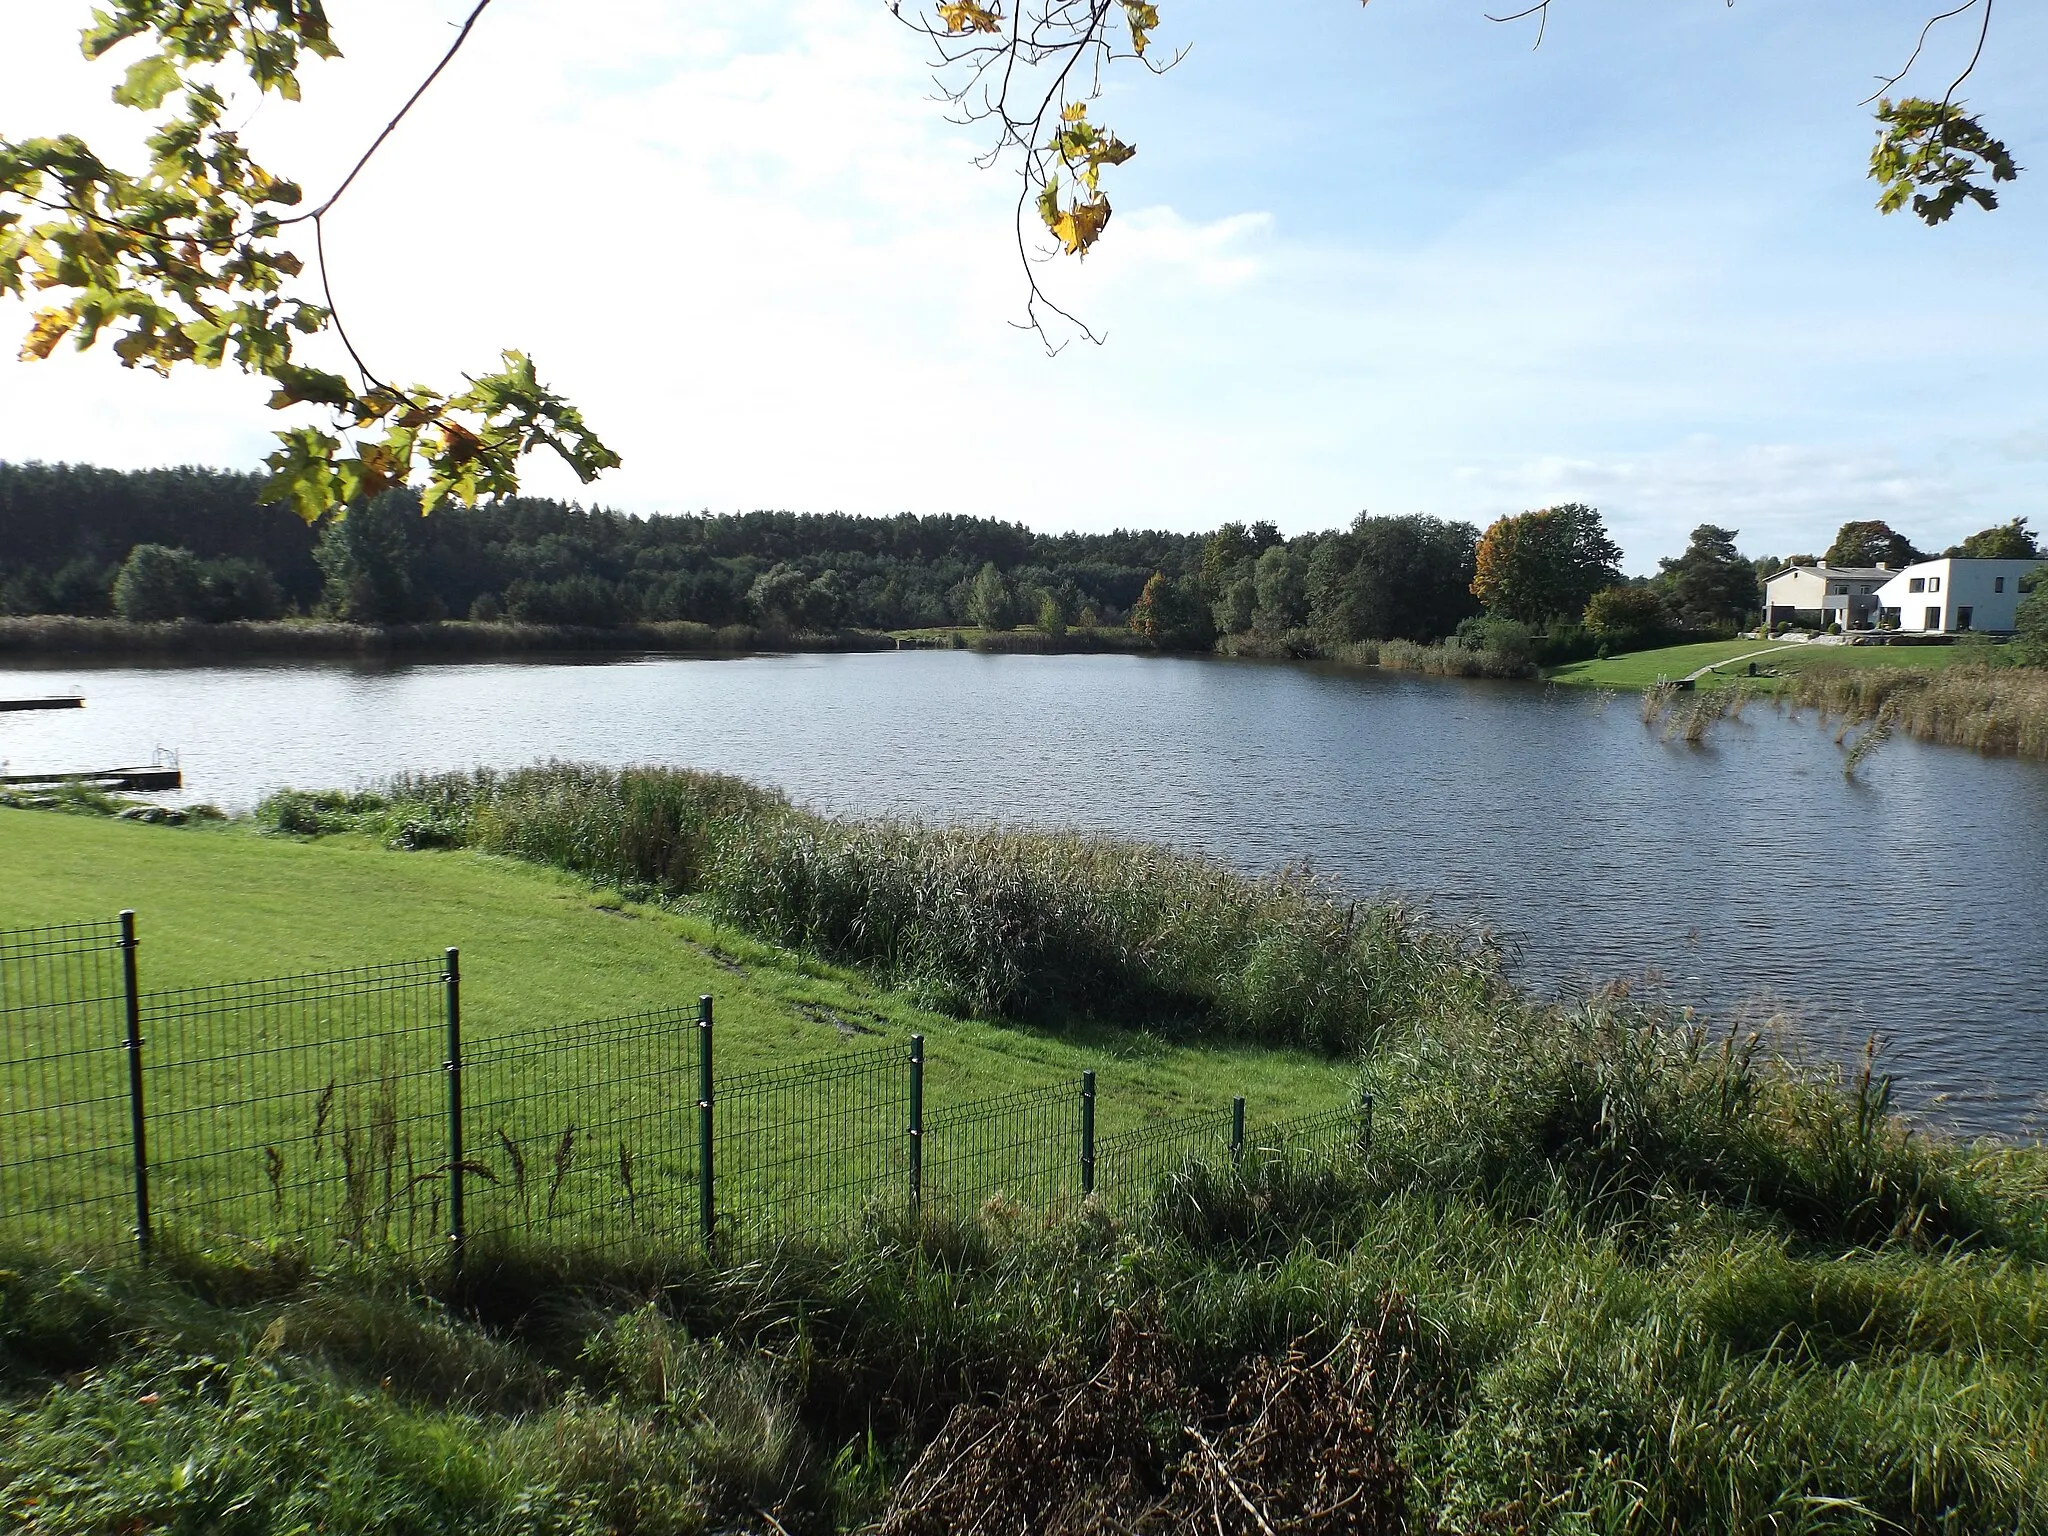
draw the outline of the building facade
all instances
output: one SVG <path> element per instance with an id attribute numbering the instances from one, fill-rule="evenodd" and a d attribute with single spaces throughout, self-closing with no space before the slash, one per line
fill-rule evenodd
<path id="1" fill-rule="evenodd" d="M 1915 563 L 1890 576 L 1876 594 L 1879 627 L 1907 633 L 2011 633 L 2015 628 L 2022 579 L 2045 564 L 2039 559 L 1974 559 L 1944 558 Z"/>
<path id="2" fill-rule="evenodd" d="M 1789 625 L 1823 630 L 1836 623 L 1844 630 L 1876 628 L 1880 590 L 1894 574 L 1888 567 L 1856 568 L 1823 565 L 1787 567 L 1765 580 L 1765 626 Z"/>

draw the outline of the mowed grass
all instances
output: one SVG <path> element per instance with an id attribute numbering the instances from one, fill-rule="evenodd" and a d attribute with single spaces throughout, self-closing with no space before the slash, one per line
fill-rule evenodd
<path id="1" fill-rule="evenodd" d="M 556 871 L 469 851 L 395 853 L 356 836 L 301 840 L 260 835 L 246 824 L 175 828 L 0 809 L 0 930 L 106 918 L 126 907 L 138 912 L 142 988 L 154 991 L 438 956 L 450 945 L 461 949 L 465 1039 L 478 1045 L 541 1038 L 571 1022 L 692 1005 L 701 993 L 715 996 L 721 1076 L 815 1060 L 922 1034 L 927 1038 L 927 1095 L 933 1111 L 963 1100 L 1070 1079 L 1088 1067 L 1099 1071 L 1099 1113 L 1105 1133 L 1173 1113 L 1226 1106 L 1241 1093 L 1258 1120 L 1335 1106 L 1351 1091 L 1349 1073 L 1314 1054 L 1228 1043 L 1194 1046 L 1080 1019 L 1056 1030 L 958 1019 L 921 1009 L 850 971 L 767 945 L 692 913 L 631 902 Z"/>
<path id="2" fill-rule="evenodd" d="M 1816 666 L 1944 668 L 1973 654 L 1970 648 L 1950 646 L 1852 646 L 1789 644 L 1740 639 L 1679 645 L 1568 664 L 1546 673 L 1547 680 L 1562 685 L 1638 691 L 1685 677 L 1705 666 L 1720 669 L 1700 681 L 1705 686 L 1723 686 L 1742 679 L 1766 690 L 1774 686 L 1770 676 L 1747 680 L 1747 658 L 1755 660 L 1763 673 L 1797 673 Z"/>

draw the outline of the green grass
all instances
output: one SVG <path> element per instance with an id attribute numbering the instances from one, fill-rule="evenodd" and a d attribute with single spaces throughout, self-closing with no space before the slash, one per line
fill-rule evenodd
<path id="1" fill-rule="evenodd" d="M 1224 1041 L 1197 1046 L 1078 1018 L 1039 1028 L 944 1015 L 920 1008 L 849 969 L 768 945 L 700 915 L 630 900 L 560 872 L 469 850 L 393 853 L 360 836 L 309 841 L 260 835 L 249 824 L 172 828 L 0 809 L 0 929 L 138 913 L 144 990 L 168 989 L 439 955 L 449 945 L 462 950 L 465 1037 L 476 1044 L 533 1037 L 565 1023 L 692 1003 L 703 992 L 717 997 L 721 1071 L 737 1073 L 828 1056 L 848 1048 L 828 1016 L 847 1018 L 879 1032 L 856 1043 L 927 1036 L 933 1104 L 1029 1087 L 1099 1068 L 1105 1131 L 1168 1111 L 1227 1104 L 1241 1093 L 1265 1116 L 1329 1107 L 1345 1097 L 1348 1073 L 1318 1055 Z"/>
<path id="2" fill-rule="evenodd" d="M 1737 658 L 1753 656 L 1762 673 L 1792 674 L 1816 667 L 1842 666 L 1860 668 L 1943 668 L 1972 656 L 1968 646 L 1881 646 L 1787 645 L 1782 642 L 1735 640 L 1694 643 L 1568 664 L 1547 672 L 1547 679 L 1561 685 L 1641 691 L 1664 681 L 1676 681 L 1705 666 L 1727 667 L 1701 680 L 1705 686 L 1724 686 L 1746 676 L 1746 664 L 1727 666 Z M 1774 685 L 1767 674 L 1755 682 L 1766 690 Z"/>
<path id="3" fill-rule="evenodd" d="M 1330 1490 L 1364 1491 L 1362 1530 L 1697 1533 L 2048 1533 L 2048 1161 L 2038 1148 L 1954 1144 L 1894 1119 L 1881 1075 L 1814 1069 L 1789 1040 L 1712 1036 L 1622 989 L 1548 1008 L 1503 986 L 1485 953 L 1442 948 L 1404 959 L 1298 887 L 1230 886 L 1198 861 L 1146 865 L 1190 932 L 1157 931 L 1124 875 L 1128 846 L 770 818 L 775 846 L 687 836 L 753 796 L 728 780 L 554 770 L 506 782 L 446 781 L 394 813 L 399 836 L 474 836 L 634 877 L 795 932 L 864 969 L 836 970 L 684 911 L 632 904 L 550 871 L 472 852 L 391 853 L 352 833 L 299 842 L 236 826 L 169 828 L 0 811 L 0 926 L 139 909 L 153 986 L 463 946 L 476 1037 L 715 990 L 731 1051 L 796 1061 L 828 1030 L 803 1009 L 863 1010 L 895 1039 L 915 1024 L 994 1087 L 1069 1073 L 1093 1056 L 1136 1103 L 1220 1102 L 1235 1090 L 1331 1101 L 1346 1085 L 1336 1059 L 1261 1048 L 1232 1031 L 1264 1021 L 1282 1035 L 1325 1006 L 1377 1101 L 1368 1155 L 1182 1168 L 1138 1211 L 1090 1205 L 1054 1220 L 1004 1199 L 921 1226 L 878 1220 L 828 1246 L 799 1242 L 716 1261 L 673 1245 L 594 1256 L 528 1244 L 479 1251 L 459 1275 L 381 1260 L 312 1267 L 294 1250 L 171 1251 L 149 1269 L 0 1254 L 0 1525 L 50 1535 L 346 1530 L 368 1536 L 704 1536 L 721 1531 L 952 1533 L 1314 1530 Z M 925 1010 L 873 977 L 947 978 L 956 999 L 1003 956 L 986 933 L 949 952 L 879 947 L 857 917 L 963 923 L 997 895 L 1018 946 L 1008 999 L 1065 997 L 1111 950 L 1068 972 L 1062 946 L 1123 936 L 1123 998 L 1181 997 L 1169 1032 L 1022 1007 L 985 1020 Z M 1026 920 L 1045 906 L 1073 912 L 1041 953 Z M 1437 981 L 1382 1008 L 1367 983 Z M 385 818 L 299 800 L 291 818 Z M 1309 977 L 1332 998 L 1273 1013 Z"/>

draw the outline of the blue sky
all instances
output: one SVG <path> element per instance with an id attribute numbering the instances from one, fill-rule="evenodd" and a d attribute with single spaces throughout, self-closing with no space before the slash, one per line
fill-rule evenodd
<path id="1" fill-rule="evenodd" d="M 1752 554 L 1820 549 L 1841 520 L 1879 515 L 1930 545 L 2021 514 L 2048 525 L 2048 200 L 2048 17 L 2005 7 L 1968 98 L 2030 166 L 1993 216 L 1966 210 L 1941 230 L 1876 214 L 1865 175 L 1872 77 L 1902 63 L 1927 12 L 1896 0 L 1560 1 L 1544 39 L 1443 0 L 1164 0 L 1162 38 L 1192 47 L 1170 75 L 1114 74 L 1098 113 L 1141 150 L 1109 183 L 1118 213 L 1096 255 L 1047 269 L 1050 287 L 1108 337 L 1052 357 L 1010 326 L 1023 297 L 1009 242 L 1010 180 L 969 164 L 978 141 L 943 121 L 916 40 L 866 0 L 497 2 L 465 55 L 346 204 L 329 241 L 351 330 L 389 373 L 439 380 L 521 345 L 585 408 L 628 462 L 587 496 L 638 511 L 762 507 L 972 513 L 1051 527 L 1198 526 L 1263 515 L 1293 532 L 1372 512 L 1427 511 L 1476 521 L 1565 498 L 1597 504 L 1640 571 L 1706 520 L 1737 527 Z M 272 425 L 260 388 L 230 377 L 158 382 L 68 354 L 43 367 L 0 367 L 0 457 L 253 465 Z M 347 62 L 311 72 L 304 107 L 264 106 L 248 130 L 270 163 L 320 186 L 444 46 L 458 0 L 332 0 Z M 0 130 L 12 136 L 76 125 L 119 141 L 106 74 L 68 61 L 83 4 L 0 8 Z M 1920 88 L 1938 96 L 1966 34 L 1938 33 Z M 535 488 L 574 492 L 573 481 L 540 467 Z"/>

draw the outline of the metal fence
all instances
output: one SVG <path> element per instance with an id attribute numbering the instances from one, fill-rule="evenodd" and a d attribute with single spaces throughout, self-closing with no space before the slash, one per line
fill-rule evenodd
<path id="1" fill-rule="evenodd" d="M 1193 1163 L 1349 1158 L 1370 1138 L 1370 1103 L 1247 1129 L 1244 1100 L 1096 1138 L 1096 1075 L 936 1107 L 927 1117 L 923 1037 L 774 1069 L 721 1075 L 714 1059 L 713 1002 L 589 1021 L 464 1048 L 459 956 L 145 995 L 138 988 L 133 914 L 115 922 L 0 933 L 0 1239 L 97 1254 L 166 1242 L 293 1241 L 317 1258 L 378 1251 L 424 1260 L 480 1242 L 642 1252 L 701 1242 L 722 1253 L 789 1235 L 823 1240 L 870 1220 L 970 1220 L 985 1212 L 1055 1215 L 1091 1195 L 1121 1214 L 1142 1209 L 1162 1180 Z"/>
<path id="2" fill-rule="evenodd" d="M 344 1251 L 427 1254 L 444 1245 L 450 1227 L 447 1032 L 454 982 L 444 961 L 420 961 L 150 994 L 140 1000 L 148 1199 L 156 1231 L 201 1239 L 292 1237 L 323 1259 Z"/>
<path id="3" fill-rule="evenodd" d="M 130 1074 L 134 1040 L 132 917 L 116 921 L 0 933 L 0 1235 L 14 1241 L 44 1239 L 87 1253 L 133 1244 L 138 1227 L 147 1228 L 146 1204 L 138 1218 L 136 1135 Z"/>

